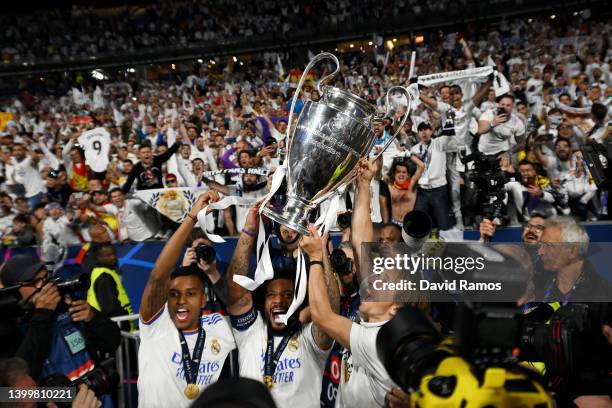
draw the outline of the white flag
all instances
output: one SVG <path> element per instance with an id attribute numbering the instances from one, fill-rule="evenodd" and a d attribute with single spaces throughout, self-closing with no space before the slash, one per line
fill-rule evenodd
<path id="1" fill-rule="evenodd" d="M 98 86 L 96 86 L 96 88 L 93 94 L 93 109 L 95 110 L 101 108 L 105 106 L 102 89 Z"/>
<path id="2" fill-rule="evenodd" d="M 87 103 L 87 99 L 83 92 L 78 89 L 74 87 L 72 89 L 72 93 L 73 101 L 76 105 L 81 106 Z"/>
<path id="3" fill-rule="evenodd" d="M 110 148 L 111 140 L 110 134 L 102 127 L 99 127 L 83 133 L 78 139 L 79 144 L 84 150 L 85 154 L 86 164 L 95 172 L 102 172 L 106 171 L 109 161 L 108 157 Z"/>
<path id="4" fill-rule="evenodd" d="M 279 54 L 277 54 L 277 69 L 279 77 L 281 77 L 285 75 L 284 69 Z"/>

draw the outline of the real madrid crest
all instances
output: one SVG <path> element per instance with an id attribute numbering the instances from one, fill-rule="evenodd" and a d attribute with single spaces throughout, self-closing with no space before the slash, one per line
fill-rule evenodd
<path id="1" fill-rule="evenodd" d="M 219 354 L 220 350 L 221 350 L 221 346 L 218 340 L 216 339 L 212 339 L 211 346 L 211 352 L 216 355 Z"/>
<path id="2" fill-rule="evenodd" d="M 287 346 L 290 351 L 294 352 L 298 350 L 299 343 L 297 335 L 294 335 L 289 341 Z"/>

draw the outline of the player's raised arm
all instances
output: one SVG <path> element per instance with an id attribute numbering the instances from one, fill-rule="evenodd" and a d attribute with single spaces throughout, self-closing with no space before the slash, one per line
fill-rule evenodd
<path id="1" fill-rule="evenodd" d="M 181 225 L 168 241 L 164 247 L 155 264 L 149 278 L 143 293 L 139 312 L 142 320 L 146 322 L 152 318 L 161 308 L 167 300 L 168 294 L 168 286 L 170 279 L 170 275 L 176 264 L 181 252 L 182 247 L 196 222 L 198 212 L 211 203 L 219 200 L 219 196 L 217 192 L 209 191 L 200 196 Z"/>

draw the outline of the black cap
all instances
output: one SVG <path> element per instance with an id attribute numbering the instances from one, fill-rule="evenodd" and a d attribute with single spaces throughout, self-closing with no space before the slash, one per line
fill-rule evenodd
<path id="1" fill-rule="evenodd" d="M 13 256 L 8 260 L 2 270 L 1 275 L 3 285 L 9 287 L 17 284 L 21 282 L 29 282 L 33 280 L 36 275 L 45 265 L 39 258 L 33 255 L 27 255 L 23 254 Z"/>
<path id="2" fill-rule="evenodd" d="M 428 122 L 422 122 L 418 125 L 417 130 L 420 131 L 426 129 L 432 129 L 431 124 Z"/>

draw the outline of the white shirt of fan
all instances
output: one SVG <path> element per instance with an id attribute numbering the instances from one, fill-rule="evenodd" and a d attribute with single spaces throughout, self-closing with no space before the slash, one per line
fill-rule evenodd
<path id="1" fill-rule="evenodd" d="M 141 341 L 138 353 L 139 373 L 138 383 L 139 407 L 145 408 L 189 407 L 193 402 L 185 397 L 184 390 L 187 385 L 182 360 L 182 352 L 178 331 L 169 315 L 167 302 L 160 311 L 148 322 L 140 321 L 140 337 Z M 234 339 L 227 318 L 217 313 L 201 316 L 201 324 L 205 331 L 206 335 L 203 351 L 198 371 L 197 384 L 200 392 L 218 380 L 227 356 L 235 347 Z M 198 331 L 189 332 L 183 331 L 191 356 L 198 336 Z"/>

